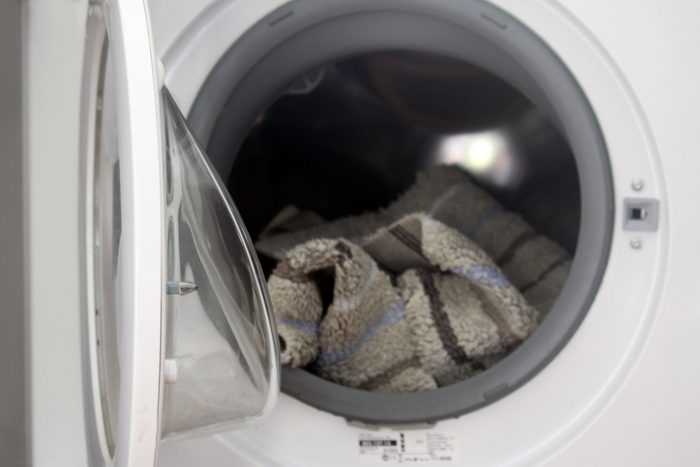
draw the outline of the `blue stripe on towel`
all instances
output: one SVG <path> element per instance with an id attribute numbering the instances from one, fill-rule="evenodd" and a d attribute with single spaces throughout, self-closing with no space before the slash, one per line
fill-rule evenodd
<path id="1" fill-rule="evenodd" d="M 464 234 L 469 238 L 473 238 L 481 228 L 485 224 L 492 219 L 504 211 L 504 209 L 499 205 L 495 205 L 485 210 L 465 229 Z"/>
<path id="2" fill-rule="evenodd" d="M 399 299 L 392 304 L 366 332 L 356 343 L 348 347 L 333 351 L 326 351 L 322 349 L 316 363 L 323 368 L 340 362 L 348 358 L 357 351 L 365 344 L 379 331 L 382 326 L 390 326 L 401 320 L 404 316 L 405 304 L 403 300 Z"/>
<path id="3" fill-rule="evenodd" d="M 511 286 L 505 275 L 496 266 L 488 265 L 474 265 L 467 269 L 460 267 L 455 267 L 450 270 L 455 274 L 467 278 L 486 286 L 499 288 Z"/>
<path id="4" fill-rule="evenodd" d="M 318 335 L 318 323 L 314 321 L 307 321 L 288 319 L 280 318 L 279 321 L 280 323 L 301 331 L 309 335 L 314 336 Z"/>

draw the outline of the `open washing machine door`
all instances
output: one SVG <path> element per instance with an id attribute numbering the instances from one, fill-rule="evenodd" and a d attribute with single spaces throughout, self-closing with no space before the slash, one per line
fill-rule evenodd
<path id="1" fill-rule="evenodd" d="M 162 83 L 162 73 L 151 47 L 148 14 L 143 3 L 116 0 L 90 6 L 83 83 L 84 239 L 83 243 L 86 291 L 84 341 L 89 424 L 91 465 L 154 465 L 161 440 L 246 424 L 267 414 L 275 403 L 279 388 L 279 360 L 274 327 L 263 277 L 247 233 L 229 195 L 186 126 L 184 119 Z"/>

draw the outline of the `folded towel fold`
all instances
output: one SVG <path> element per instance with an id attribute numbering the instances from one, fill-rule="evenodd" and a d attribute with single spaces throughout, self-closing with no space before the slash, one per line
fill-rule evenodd
<path id="1" fill-rule="evenodd" d="M 425 173 L 419 173 L 415 184 L 388 207 L 378 211 L 326 222 L 314 213 L 296 211 L 288 207 L 283 216 L 267 229 L 266 234 L 255 243 L 258 252 L 281 261 L 289 250 L 312 239 L 323 238 L 343 238 L 365 247 L 366 238 L 381 228 L 394 223 L 412 213 L 422 212 L 434 219 L 460 232 L 477 243 L 503 271 L 510 281 L 540 313 L 540 319 L 544 318 L 555 302 L 566 280 L 571 264 L 571 258 L 558 244 L 539 234 L 519 215 L 506 210 L 488 194 L 476 185 L 467 174 L 455 167 L 438 166 Z"/>
<path id="2" fill-rule="evenodd" d="M 477 244 L 458 231 L 422 213 L 407 215 L 366 235 L 360 243 L 344 238 L 313 238 L 291 249 L 273 271 L 268 284 L 280 336 L 283 342 L 282 362 L 297 367 L 306 366 L 320 376 L 350 387 L 383 392 L 408 392 L 430 389 L 460 380 L 486 368 L 527 338 L 537 325 L 538 313 L 512 284 L 503 272 Z M 332 297 L 325 297 L 324 286 L 332 289 Z"/>

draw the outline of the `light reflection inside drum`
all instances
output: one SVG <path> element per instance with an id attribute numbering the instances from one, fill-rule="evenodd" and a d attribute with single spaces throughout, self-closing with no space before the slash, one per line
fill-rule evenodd
<path id="1" fill-rule="evenodd" d="M 469 172 L 477 179 L 491 185 L 504 187 L 512 184 L 517 181 L 518 173 L 517 155 L 515 145 L 504 131 L 494 130 L 476 133 L 450 135 L 441 139 L 436 146 L 436 163 L 447 165 L 457 165 Z"/>

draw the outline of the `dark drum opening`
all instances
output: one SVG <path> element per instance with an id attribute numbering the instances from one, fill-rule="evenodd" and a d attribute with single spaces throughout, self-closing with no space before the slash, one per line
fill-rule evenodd
<path id="1" fill-rule="evenodd" d="M 580 192 L 575 160 L 566 141 L 544 113 L 518 91 L 494 75 L 470 64 L 445 57 L 412 52 L 378 52 L 348 59 L 319 68 L 302 77 L 270 107 L 261 112 L 238 152 L 230 155 L 235 162 L 227 184 L 253 239 L 282 208 L 289 205 L 312 211 L 329 220 L 373 210 L 386 206 L 415 182 L 416 173 L 437 165 L 454 165 L 466 171 L 509 210 L 519 213 L 540 232 L 558 242 L 573 256 L 578 235 L 580 218 Z"/>
<path id="2" fill-rule="evenodd" d="M 194 104 L 188 119 L 226 183 L 254 242 L 279 212 L 291 205 L 330 220 L 377 210 L 390 204 L 415 183 L 417 174 L 438 166 L 455 166 L 508 210 L 521 216 L 539 233 L 556 242 L 573 259 L 566 282 L 546 317 L 526 340 L 498 363 L 468 379 L 424 392 L 397 394 L 379 393 L 341 386 L 302 369 L 283 368 L 282 391 L 308 404 L 352 420 L 385 425 L 432 422 L 458 416 L 500 399 L 528 381 L 555 357 L 578 327 L 595 295 L 606 264 L 612 232 L 613 190 L 604 140 L 588 102 L 567 68 L 537 36 L 503 11 L 481 1 L 409 2 L 378 0 L 370 5 L 344 0 L 298 0 L 269 15 L 233 44 L 210 74 Z M 262 266 L 268 275 L 278 260 L 260 255 Z"/>

